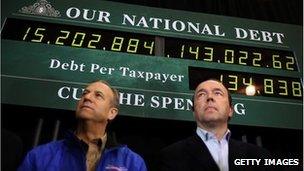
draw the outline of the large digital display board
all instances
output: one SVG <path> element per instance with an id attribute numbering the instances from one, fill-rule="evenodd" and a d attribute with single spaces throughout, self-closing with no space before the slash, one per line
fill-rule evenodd
<path id="1" fill-rule="evenodd" d="M 2 11 L 1 56 L 2 103 L 30 106 L 74 110 L 75 105 L 80 96 L 85 85 L 93 80 L 104 79 L 120 90 L 121 115 L 152 118 L 184 120 L 193 120 L 193 115 L 191 110 L 193 90 L 198 81 L 213 77 L 221 80 L 228 88 L 232 95 L 235 112 L 230 124 L 302 129 L 303 93 L 302 67 L 303 56 L 302 27 L 293 25 L 190 12 L 154 8 L 103 1 L 72 1 L 56 2 L 43 0 L 33 1 L 21 1 L 11 0 Z M 246 94 L 246 88 L 252 85 L 256 87 L 251 95 Z"/>

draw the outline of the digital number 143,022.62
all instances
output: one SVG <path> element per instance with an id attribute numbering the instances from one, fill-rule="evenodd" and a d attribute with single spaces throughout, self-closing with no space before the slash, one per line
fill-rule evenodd
<path id="1" fill-rule="evenodd" d="M 229 44 L 215 43 L 211 42 L 193 41 L 183 42 L 178 39 L 174 41 L 167 38 L 166 43 L 165 53 L 167 57 L 179 58 L 197 60 L 209 62 L 213 62 L 230 64 L 234 64 L 246 66 L 250 66 L 267 68 L 280 69 L 294 71 L 298 71 L 295 58 L 292 52 L 280 50 L 260 48 L 254 47 L 249 47 Z M 173 43 L 175 42 L 182 42 L 180 43 Z"/>

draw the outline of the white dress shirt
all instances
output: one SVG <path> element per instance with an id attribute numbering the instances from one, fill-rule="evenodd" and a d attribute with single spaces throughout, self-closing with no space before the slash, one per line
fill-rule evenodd
<path id="1" fill-rule="evenodd" d="M 220 140 L 218 140 L 214 134 L 205 130 L 201 128 L 197 127 L 197 128 L 196 132 L 206 145 L 214 160 L 217 164 L 220 169 L 220 171 L 229 171 L 228 148 L 228 143 L 230 136 L 230 130 L 227 130 L 222 139 Z"/>

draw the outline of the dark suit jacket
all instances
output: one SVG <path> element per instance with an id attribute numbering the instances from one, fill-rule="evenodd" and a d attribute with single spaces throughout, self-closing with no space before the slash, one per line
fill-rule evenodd
<path id="1" fill-rule="evenodd" d="M 194 136 L 187 138 L 169 146 L 161 151 L 160 160 L 160 169 L 158 170 L 165 171 L 219 171 L 218 167 L 207 147 L 205 144 L 196 133 Z M 260 167 L 254 166 L 235 166 L 234 159 L 262 159 L 260 163 L 264 163 L 263 158 L 271 158 L 270 154 L 265 150 L 257 146 L 251 144 L 245 143 L 230 139 L 229 142 L 229 171 L 240 170 L 272 170 L 272 169 L 259 166 Z"/>

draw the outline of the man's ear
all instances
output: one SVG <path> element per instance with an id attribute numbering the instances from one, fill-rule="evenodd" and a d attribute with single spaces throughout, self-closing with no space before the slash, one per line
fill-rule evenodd
<path id="1" fill-rule="evenodd" d="M 114 107 L 112 108 L 111 108 L 108 116 L 108 120 L 112 120 L 116 117 L 118 113 L 118 109 Z"/>
<path id="2" fill-rule="evenodd" d="M 229 116 L 231 118 L 233 116 L 234 110 L 232 106 L 230 107 Z"/>

